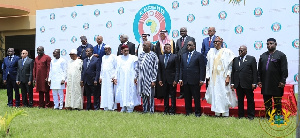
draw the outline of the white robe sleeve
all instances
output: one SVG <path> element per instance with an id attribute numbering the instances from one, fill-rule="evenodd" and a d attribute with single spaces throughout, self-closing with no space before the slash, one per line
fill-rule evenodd
<path id="1" fill-rule="evenodd" d="M 99 79 L 102 79 L 103 77 L 103 65 L 104 57 L 102 57 L 101 67 Z"/>
<path id="2" fill-rule="evenodd" d="M 67 77 L 67 64 L 66 60 L 62 60 L 62 64 L 61 62 L 62 66 L 62 80 L 66 81 Z"/>
<path id="3" fill-rule="evenodd" d="M 48 81 L 51 81 L 51 79 L 53 75 L 52 64 L 52 60 L 50 63 L 50 69 L 49 74 Z"/>

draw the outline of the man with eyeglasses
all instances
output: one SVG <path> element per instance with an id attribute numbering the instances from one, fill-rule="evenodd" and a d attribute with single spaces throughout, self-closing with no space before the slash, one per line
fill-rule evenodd
<path id="1" fill-rule="evenodd" d="M 150 34 L 148 34 L 144 33 L 143 35 L 142 33 L 142 37 L 141 41 L 136 50 L 135 55 L 138 56 L 143 52 L 143 46 L 144 42 L 149 41 L 148 38 L 149 40 Z M 155 47 L 151 42 L 151 51 L 155 52 Z"/>
<path id="2" fill-rule="evenodd" d="M 87 59 L 86 53 L 87 52 L 85 52 L 87 48 L 92 48 L 93 50 L 93 46 L 87 42 L 87 37 L 86 36 L 82 36 L 80 37 L 82 45 L 80 45 L 77 49 L 77 55 L 79 59 L 84 60 L 86 57 Z"/>
<path id="3" fill-rule="evenodd" d="M 29 58 L 28 56 L 28 52 L 27 50 L 23 50 L 21 53 L 22 60 L 21 58 L 18 62 L 18 68 L 16 81 L 17 83 L 21 88 L 22 97 L 22 101 L 23 107 L 32 107 L 33 105 L 33 71 L 34 63 L 33 59 Z M 29 104 L 28 101 L 27 94 L 29 97 Z"/>
<path id="4" fill-rule="evenodd" d="M 239 118 L 245 117 L 244 116 L 244 98 L 246 94 L 247 100 L 247 105 L 248 117 L 250 120 L 254 120 L 255 110 L 254 95 L 253 91 L 256 87 L 257 81 L 257 63 L 255 57 L 251 56 L 247 54 L 247 48 L 245 45 L 241 45 L 239 49 L 239 56 L 234 58 L 232 67 L 231 80 L 231 88 L 232 90 L 236 89 L 236 91 L 238 98 L 238 114 Z"/>
<path id="5" fill-rule="evenodd" d="M 16 101 L 15 106 L 18 107 L 20 106 L 20 101 L 19 88 L 16 82 L 17 70 L 19 57 L 13 54 L 15 53 L 14 48 L 8 48 L 7 53 L 8 56 L 4 58 L 3 67 L 3 84 L 8 86 L 7 87 L 8 105 L 10 107 L 14 106 L 13 105 L 13 89 L 15 92 L 15 99 Z"/>
<path id="6" fill-rule="evenodd" d="M 208 87 L 205 96 L 206 101 L 211 104 L 211 111 L 215 112 L 216 117 L 217 116 L 221 116 L 220 115 L 228 117 L 229 115 L 229 107 L 234 107 L 237 105 L 237 101 L 235 92 L 231 90 L 230 85 L 230 78 L 232 70 L 232 64 L 233 60 L 235 57 L 234 53 L 229 49 L 225 48 L 222 48 L 223 43 L 223 39 L 221 37 L 217 36 L 216 37 L 214 41 L 214 46 L 215 48 L 209 50 L 208 54 L 207 55 L 206 78 L 208 81 Z"/>
<path id="7" fill-rule="evenodd" d="M 275 113 L 280 114 L 281 114 L 282 105 L 281 104 L 282 97 L 284 92 L 284 88 L 286 83 L 286 79 L 288 76 L 288 66 L 287 59 L 286 55 L 282 52 L 276 49 L 277 44 L 276 39 L 272 38 L 268 38 L 270 39 L 267 39 L 267 47 L 268 51 L 264 53 L 260 56 L 258 67 L 258 86 L 261 87 L 261 94 L 263 94 L 264 101 L 265 105 L 266 117 L 269 118 L 271 114 L 269 114 L 272 110 L 272 103 L 273 105 L 272 98 L 274 101 Z"/>
<path id="8" fill-rule="evenodd" d="M 194 97 L 195 111 L 195 116 L 200 118 L 201 114 L 200 91 L 200 87 L 203 85 L 205 78 L 205 64 L 203 56 L 198 52 L 195 49 L 197 44 L 193 41 L 189 41 L 187 45 L 188 51 L 188 53 L 183 54 L 181 59 L 180 66 L 179 84 L 184 87 L 184 94 L 185 104 L 186 116 L 190 115 L 192 112 L 192 96 Z"/>

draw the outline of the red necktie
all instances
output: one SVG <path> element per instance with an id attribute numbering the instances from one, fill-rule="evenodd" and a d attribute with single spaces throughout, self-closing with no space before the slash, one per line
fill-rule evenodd
<path id="1" fill-rule="evenodd" d="M 183 48 L 184 45 L 184 38 L 182 38 L 182 43 L 181 44 Z"/>

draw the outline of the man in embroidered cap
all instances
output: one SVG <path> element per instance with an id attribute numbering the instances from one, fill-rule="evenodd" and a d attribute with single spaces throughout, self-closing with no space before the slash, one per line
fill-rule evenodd
<path id="1" fill-rule="evenodd" d="M 121 112 L 129 112 L 129 113 L 133 112 L 135 106 L 140 105 L 141 103 L 141 99 L 137 92 L 135 81 L 134 81 L 136 73 L 135 71 L 135 67 L 137 63 L 137 57 L 133 55 L 129 55 L 129 49 L 127 45 L 123 45 L 125 46 L 121 46 L 122 54 L 117 57 L 117 58 L 116 79 L 114 79 L 114 83 L 116 86 L 116 95 L 115 99 L 116 103 L 120 103 L 120 107 L 122 107 Z"/>
<path id="2" fill-rule="evenodd" d="M 120 36 L 120 41 L 121 43 L 118 48 L 117 56 L 122 54 L 121 49 L 122 51 L 121 47 L 125 45 L 127 45 L 129 49 L 129 54 L 131 55 L 135 55 L 135 44 L 131 42 L 128 41 L 129 38 L 128 35 L 123 34 L 123 35 Z"/>
<path id="3" fill-rule="evenodd" d="M 143 51 L 143 46 L 144 42 L 149 41 L 150 34 L 148 34 L 144 33 L 143 35 L 142 33 L 142 38 L 140 43 L 137 48 L 136 52 L 136 56 L 139 56 Z M 155 52 L 155 48 L 153 44 L 151 42 L 151 51 Z"/>
<path id="4" fill-rule="evenodd" d="M 77 49 L 77 54 L 78 58 L 82 59 L 83 61 L 86 57 L 87 59 L 87 57 L 85 52 L 87 48 L 92 48 L 93 50 L 93 46 L 87 42 L 87 37 L 86 36 L 82 36 L 80 37 L 82 45 L 80 45 Z"/>
<path id="5" fill-rule="evenodd" d="M 268 113 L 272 111 L 272 98 L 274 101 L 274 105 L 276 112 L 277 113 L 281 114 L 281 111 L 282 107 L 281 102 L 286 82 L 286 78 L 288 77 L 288 65 L 286 55 L 282 52 L 276 49 L 277 44 L 276 39 L 270 37 L 267 41 L 267 47 L 268 51 L 264 53 L 260 56 L 258 67 L 258 86 L 261 87 L 261 94 L 263 94 L 264 102 L 265 103 L 266 117 L 268 118 L 270 117 Z"/>
<path id="6" fill-rule="evenodd" d="M 77 53 L 76 49 L 72 49 L 69 55 L 70 55 L 71 60 L 68 62 L 67 75 L 67 84 L 65 100 L 65 107 L 68 109 L 83 109 L 83 94 L 80 86 L 81 74 L 83 61 L 82 60 L 77 58 Z"/>
<path id="7" fill-rule="evenodd" d="M 109 45 L 105 45 L 104 50 L 105 48 L 105 54 L 102 58 L 101 68 L 99 82 L 102 85 L 101 90 L 101 101 L 100 108 L 104 108 L 105 112 L 107 110 L 113 110 L 117 109 L 117 106 L 115 102 L 115 95 L 114 90 L 113 81 L 116 77 L 117 60 L 117 56 L 111 54 L 111 48 Z"/>

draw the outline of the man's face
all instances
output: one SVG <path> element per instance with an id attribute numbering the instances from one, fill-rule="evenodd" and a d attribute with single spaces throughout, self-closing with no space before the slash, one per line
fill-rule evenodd
<path id="1" fill-rule="evenodd" d="M 194 51 L 195 47 L 195 46 L 192 41 L 189 41 L 187 45 L 188 51 L 190 52 Z"/>
<path id="2" fill-rule="evenodd" d="M 107 47 L 106 49 L 105 47 L 105 51 L 106 55 L 110 55 L 111 53 L 111 48 Z"/>
<path id="3" fill-rule="evenodd" d="M 215 33 L 215 28 L 210 27 L 208 30 L 208 34 L 209 36 L 213 36 Z"/>
<path id="4" fill-rule="evenodd" d="M 129 48 L 124 48 L 122 51 L 123 55 L 126 56 L 129 54 Z"/>
<path id="5" fill-rule="evenodd" d="M 151 47 L 151 43 L 147 41 L 147 42 L 143 44 L 143 51 L 145 52 L 149 52 Z"/>
<path id="6" fill-rule="evenodd" d="M 70 54 L 70 58 L 73 60 L 76 60 L 77 59 L 77 55 L 75 54 Z"/>
<path id="7" fill-rule="evenodd" d="M 162 40 L 164 40 L 166 36 L 165 37 L 165 33 L 160 33 L 160 36 Z"/>
<path id="8" fill-rule="evenodd" d="M 241 46 L 238 51 L 240 56 L 243 57 L 247 54 L 247 48 L 246 48 L 242 46 Z"/>
<path id="9" fill-rule="evenodd" d="M 214 46 L 216 49 L 220 49 L 222 44 L 221 38 L 220 40 L 218 36 L 216 39 L 215 37 Z"/>
<path id="10" fill-rule="evenodd" d="M 81 40 L 82 44 L 82 45 L 86 45 L 87 44 L 87 40 Z"/>
<path id="11" fill-rule="evenodd" d="M 21 56 L 23 59 L 27 57 L 28 56 L 28 52 L 25 50 L 24 49 L 21 53 Z"/>
<path id="12" fill-rule="evenodd" d="M 147 41 L 147 36 L 145 35 L 142 36 L 143 41 Z"/>
<path id="13" fill-rule="evenodd" d="M 60 52 L 58 50 L 54 50 L 53 55 L 53 57 L 58 58 L 60 57 Z"/>
<path id="14" fill-rule="evenodd" d="M 44 49 L 42 47 L 38 47 L 37 50 L 38 55 L 43 55 L 44 53 Z"/>
<path id="15" fill-rule="evenodd" d="M 97 42 L 98 44 L 102 44 L 103 38 L 100 36 L 97 37 Z"/>
<path id="16" fill-rule="evenodd" d="M 7 51 L 8 56 L 12 56 L 14 53 L 14 49 L 13 48 L 9 48 Z"/>
<path id="17" fill-rule="evenodd" d="M 165 45 L 164 48 L 164 53 L 168 54 L 171 53 L 171 46 L 169 45 Z"/>
<path id="18" fill-rule="evenodd" d="M 93 53 L 91 49 L 89 48 L 87 48 L 86 51 L 86 55 L 87 57 L 91 57 Z"/>
<path id="19" fill-rule="evenodd" d="M 187 30 L 186 30 L 183 28 L 181 28 L 180 30 L 180 34 L 183 38 L 184 37 L 187 35 Z"/>
<path id="20" fill-rule="evenodd" d="M 272 41 L 267 41 L 267 47 L 268 51 L 274 51 L 275 50 L 277 45 L 276 42 Z"/>

